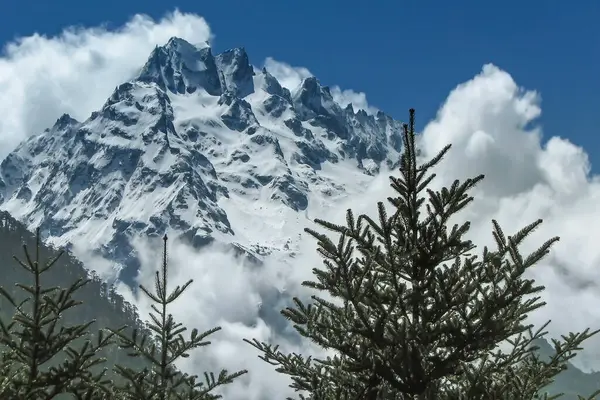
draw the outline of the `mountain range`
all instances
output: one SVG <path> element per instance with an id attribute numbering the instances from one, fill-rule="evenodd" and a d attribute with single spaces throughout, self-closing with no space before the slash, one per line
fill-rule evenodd
<path id="1" fill-rule="evenodd" d="M 196 247 L 215 242 L 235 248 L 257 262 L 271 253 L 288 254 L 294 251 L 294 240 L 282 226 L 283 221 L 306 219 L 310 203 L 332 202 L 345 197 L 383 166 L 390 168 L 397 164 L 401 147 L 401 123 L 382 112 L 373 115 L 336 102 L 329 89 L 313 77 L 305 78 L 297 88 L 285 88 L 265 69 L 260 70 L 252 66 L 244 49 L 238 48 L 215 55 L 207 45 L 195 46 L 179 38 L 171 38 L 165 46 L 156 47 L 137 76 L 117 87 L 101 108 L 82 123 L 65 114 L 50 128 L 25 140 L 0 163 L 0 207 L 30 227 L 40 226 L 44 239 L 52 245 L 70 247 L 79 240 L 96 254 L 114 263 L 116 272 L 123 281 L 132 284 L 139 268 L 139 262 L 131 242 L 133 237 L 161 235 L 170 230 Z M 273 230 L 267 238 L 263 233 L 266 223 Z"/>

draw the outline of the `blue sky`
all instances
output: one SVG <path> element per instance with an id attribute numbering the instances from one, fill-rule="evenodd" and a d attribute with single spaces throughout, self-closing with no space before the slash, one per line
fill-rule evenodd
<path id="1" fill-rule="evenodd" d="M 1 8 L 0 44 L 36 32 L 47 35 L 56 35 L 69 25 L 96 26 L 103 23 L 113 27 L 120 26 L 136 13 L 144 13 L 156 19 L 175 8 L 204 16 L 216 37 L 213 47 L 218 51 L 237 46 L 245 46 L 253 63 L 258 64 L 268 56 L 298 66 L 305 66 L 324 83 L 367 93 L 369 103 L 398 118 L 404 118 L 409 107 L 416 107 L 420 126 L 431 119 L 450 91 L 458 84 L 471 78 L 480 71 L 483 64 L 490 62 L 509 72 L 518 85 L 541 92 L 543 113 L 540 121 L 544 128 L 545 137 L 557 135 L 568 138 L 588 151 L 595 171 L 600 163 L 597 127 L 600 57 L 600 1 L 581 0 L 568 7 L 560 1 L 505 1 L 501 2 L 461 1 L 400 1 L 342 2 L 306 0 L 302 2 L 264 0 L 259 2 L 237 1 L 181 1 L 177 3 L 150 0 L 92 1 L 59 0 L 52 2 L 37 0 L 7 1 Z"/>

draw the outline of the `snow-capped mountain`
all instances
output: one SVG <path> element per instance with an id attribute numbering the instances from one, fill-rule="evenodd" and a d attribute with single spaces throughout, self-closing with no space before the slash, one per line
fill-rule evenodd
<path id="1" fill-rule="evenodd" d="M 312 204 L 335 201 L 349 195 L 383 165 L 393 167 L 398 161 L 401 148 L 401 123 L 381 112 L 374 115 L 336 103 L 329 89 L 313 77 L 307 78 L 296 88 L 285 88 L 266 70 L 253 68 L 243 47 L 214 55 L 209 45 L 195 46 L 179 38 L 173 38 L 165 45 L 154 49 L 137 77 L 117 87 L 101 109 L 81 123 L 65 114 L 49 129 L 24 141 L 0 163 L 0 207 L 31 227 L 40 226 L 48 243 L 68 246 L 80 240 L 100 255 L 124 268 L 121 278 L 129 284 L 139 265 L 130 240 L 137 235 L 162 235 L 166 230 L 174 231 L 198 247 L 214 241 L 233 246 L 258 259 L 270 252 L 293 252 L 294 241 L 285 225 L 306 218 Z M 263 233 L 267 228 L 272 232 L 267 238 Z"/>

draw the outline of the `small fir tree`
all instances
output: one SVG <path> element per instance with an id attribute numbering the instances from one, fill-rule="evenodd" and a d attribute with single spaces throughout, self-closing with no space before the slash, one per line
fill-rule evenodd
<path id="1" fill-rule="evenodd" d="M 17 288 L 26 294 L 25 300 L 17 302 L 7 290 L 0 286 L 0 295 L 14 307 L 14 314 L 10 322 L 0 321 L 0 340 L 2 376 L 0 380 L 0 398 L 16 400 L 49 400 L 70 394 L 71 398 L 92 400 L 112 398 L 109 383 L 105 376 L 107 368 L 100 368 L 106 360 L 96 354 L 103 348 L 110 344 L 112 334 L 105 335 L 101 330 L 95 341 L 88 328 L 96 321 L 75 325 L 66 325 L 61 322 L 61 315 L 82 303 L 73 299 L 73 295 L 90 281 L 79 279 L 66 289 L 55 287 L 44 288 L 42 284 L 42 276 L 54 267 L 63 252 L 44 264 L 39 261 L 40 245 L 40 232 L 36 229 L 36 255 L 32 260 L 26 245 L 23 246 L 26 261 L 14 257 L 18 264 L 32 276 L 33 284 L 16 283 Z"/>
<path id="2" fill-rule="evenodd" d="M 398 195 L 387 200 L 395 208 L 390 216 L 382 201 L 377 204 L 378 222 L 363 214 L 356 219 L 352 211 L 347 210 L 346 227 L 317 219 L 317 224 L 339 235 L 337 244 L 327 236 L 312 229 L 304 230 L 318 240 L 318 251 L 324 259 L 325 269 L 312 269 L 317 281 L 302 282 L 304 286 L 327 292 L 339 301 L 335 304 L 317 296 L 312 296 L 313 303 L 307 305 L 294 297 L 295 306 L 281 311 L 300 334 L 326 349 L 333 349 L 337 355 L 323 359 L 314 359 L 296 354 L 287 355 L 265 342 L 245 340 L 263 353 L 260 358 L 278 367 L 278 372 L 291 376 L 293 389 L 307 391 L 311 400 L 370 399 L 427 399 L 446 400 L 531 399 L 559 373 L 583 341 L 599 331 L 568 335 L 562 342 L 554 341 L 556 356 L 543 362 L 536 356 L 531 341 L 546 334 L 541 330 L 534 332 L 524 322 L 527 315 L 545 304 L 536 296 L 544 289 L 522 275 L 546 255 L 558 236 L 549 240 L 526 258 L 521 255 L 517 247 L 542 221 L 538 220 L 507 238 L 496 221 L 492 221 L 497 250 L 483 249 L 482 258 L 471 255 L 474 245 L 463 237 L 471 223 L 448 227 L 448 220 L 472 201 L 467 192 L 483 179 L 483 175 L 460 182 L 456 180 L 450 188 L 433 191 L 427 187 L 436 174 L 428 174 L 450 148 L 449 144 L 426 164 L 418 165 L 415 145 L 414 110 L 410 110 L 410 123 L 404 125 L 403 140 L 404 144 L 399 177 L 390 177 L 391 186 Z M 512 352 L 499 352 L 496 346 L 507 341 L 513 345 Z"/>
<path id="3" fill-rule="evenodd" d="M 167 313 L 167 306 L 177 300 L 193 281 L 192 279 L 182 286 L 177 286 L 171 293 L 167 293 L 167 235 L 164 240 L 162 267 L 162 275 L 156 270 L 155 285 L 155 293 L 151 293 L 143 285 L 139 286 L 142 292 L 154 302 L 151 306 L 155 313 L 150 313 L 151 322 L 148 327 L 155 335 L 141 334 L 135 328 L 129 338 L 121 330 L 112 332 L 120 338 L 119 347 L 130 351 L 129 355 L 133 357 L 144 357 L 153 367 L 136 371 L 128 367 L 116 366 L 116 372 L 125 379 L 126 384 L 116 389 L 121 399 L 140 400 L 210 400 L 221 398 L 221 396 L 211 392 L 216 388 L 230 383 L 236 378 L 248 372 L 244 370 L 229 374 L 227 370 L 222 370 L 217 377 L 212 373 L 204 373 L 205 382 L 197 382 L 197 376 L 184 373 L 177 370 L 174 364 L 177 359 L 188 357 L 190 350 L 211 344 L 204 339 L 222 328 L 216 327 L 200 334 L 197 329 L 193 329 L 189 340 L 185 340 L 182 334 L 187 328 L 175 322 L 172 315 Z"/>

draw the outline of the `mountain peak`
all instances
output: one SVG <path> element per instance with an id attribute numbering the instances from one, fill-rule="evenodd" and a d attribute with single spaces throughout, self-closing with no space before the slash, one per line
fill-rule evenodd
<path id="1" fill-rule="evenodd" d="M 300 90 L 304 90 L 309 92 L 312 93 L 316 93 L 320 90 L 321 86 L 317 78 L 313 76 L 309 76 L 311 77 L 304 78 L 301 83 L 300 86 Z"/>
<path id="2" fill-rule="evenodd" d="M 219 96 L 225 92 L 229 92 L 237 97 L 242 98 L 254 92 L 253 78 L 254 72 L 245 49 L 241 47 L 228 50 L 215 57 L 208 43 L 194 45 L 178 37 L 173 37 L 163 46 L 157 46 L 153 51 L 136 79 L 143 82 L 153 82 L 159 85 L 163 90 L 178 94 L 191 93 L 202 87 L 210 95 Z"/>
<path id="3" fill-rule="evenodd" d="M 290 91 L 286 88 L 282 87 L 278 80 L 263 67 L 261 71 L 257 76 L 258 84 L 264 91 L 271 95 L 275 95 L 280 97 L 286 100 L 290 103 L 292 102 L 291 97 Z"/>
<path id="4" fill-rule="evenodd" d="M 173 36 L 167 42 L 164 46 L 156 46 L 158 47 L 162 47 L 168 50 L 179 53 L 183 55 L 190 55 L 193 57 L 196 52 L 210 47 L 207 42 L 201 43 L 195 45 L 181 38 Z"/>
<path id="5" fill-rule="evenodd" d="M 293 100 L 297 107 L 302 117 L 306 119 L 322 116 L 338 118 L 342 115 L 342 109 L 334 100 L 328 87 L 321 85 L 316 77 L 312 76 L 304 79 L 293 94 Z"/>
<path id="6" fill-rule="evenodd" d="M 173 37 L 163 46 L 156 46 L 138 75 L 137 80 L 144 82 L 154 82 L 164 89 L 174 93 L 193 93 L 199 88 L 204 88 L 209 94 L 217 96 L 221 94 L 221 85 L 214 57 L 209 45 L 195 46 L 180 38 Z"/>
<path id="7" fill-rule="evenodd" d="M 216 56 L 215 61 L 220 73 L 220 81 L 223 89 L 232 93 L 236 96 L 242 98 L 254 92 L 254 84 L 253 82 L 254 70 L 249 61 L 248 56 L 244 47 L 238 47 L 226 51 Z"/>
<path id="8" fill-rule="evenodd" d="M 53 126 L 53 129 L 59 130 L 71 125 L 80 124 L 78 123 L 80 122 L 73 118 L 68 114 L 64 112 L 57 120 Z"/>
<path id="9" fill-rule="evenodd" d="M 175 51 L 182 53 L 188 52 L 189 53 L 193 53 L 196 51 L 201 50 L 207 48 L 211 48 L 208 41 L 195 45 L 179 37 L 173 36 L 168 41 L 164 46 L 164 47 L 168 49 L 172 49 Z"/>

